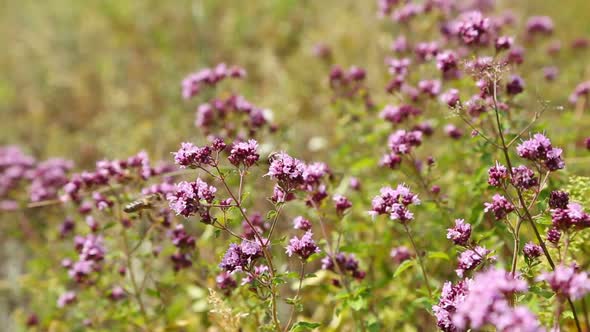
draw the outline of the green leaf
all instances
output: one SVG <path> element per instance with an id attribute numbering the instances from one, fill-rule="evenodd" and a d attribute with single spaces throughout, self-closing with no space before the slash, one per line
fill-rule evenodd
<path id="1" fill-rule="evenodd" d="M 296 323 L 295 323 L 291 329 L 291 331 L 295 332 L 300 331 L 308 331 L 318 327 L 322 325 L 320 323 L 316 323 L 310 322 L 301 321 Z"/>
<path id="2" fill-rule="evenodd" d="M 397 277 L 406 270 L 414 266 L 415 265 L 415 261 L 413 260 L 406 260 L 400 264 L 394 273 L 393 277 L 395 278 Z"/>

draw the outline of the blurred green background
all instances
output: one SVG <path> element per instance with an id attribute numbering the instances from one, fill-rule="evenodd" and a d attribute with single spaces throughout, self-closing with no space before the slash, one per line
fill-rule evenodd
<path id="1" fill-rule="evenodd" d="M 226 1 L 212 0 L 134 1 L 2 0 L 0 4 L 0 101 L 0 144 L 14 143 L 23 145 L 38 157 L 59 156 L 76 159 L 83 167 L 102 157 L 122 157 L 143 149 L 164 159 L 180 141 L 200 136 L 193 125 L 195 104 L 185 103 L 180 97 L 180 81 L 188 72 L 220 62 L 243 65 L 249 72 L 248 81 L 239 85 L 239 91 L 257 105 L 273 109 L 278 124 L 292 128 L 281 138 L 290 141 L 291 148 L 303 145 L 323 124 L 315 119 L 329 121 L 329 115 L 322 111 L 330 100 L 327 79 L 328 66 L 313 58 L 311 53 L 314 43 L 325 42 L 333 48 L 334 62 L 347 66 L 354 64 L 367 67 L 372 85 L 380 91 L 384 74 L 382 59 L 393 36 L 392 25 L 376 19 L 376 1 L 338 0 L 307 1 L 300 0 Z M 584 0 L 531 0 L 508 3 L 527 14 L 549 14 L 556 20 L 556 37 L 570 40 L 578 36 L 590 36 L 590 1 Z M 565 97 L 577 82 L 568 82 L 559 95 Z"/>

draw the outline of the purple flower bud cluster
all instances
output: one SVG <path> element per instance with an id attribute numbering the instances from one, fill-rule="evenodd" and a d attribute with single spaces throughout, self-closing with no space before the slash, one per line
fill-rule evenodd
<path id="1" fill-rule="evenodd" d="M 335 195 L 334 194 L 333 199 L 337 213 L 337 214 L 341 215 L 347 210 L 352 207 L 352 204 L 348 198 L 342 195 Z"/>
<path id="2" fill-rule="evenodd" d="M 25 175 L 29 169 L 34 168 L 35 160 L 34 158 L 23 153 L 19 147 L 15 146 L 0 146 L 0 197 L 4 197 L 11 189 L 15 187 L 20 180 L 25 178 Z"/>
<path id="3" fill-rule="evenodd" d="M 564 168 L 565 164 L 562 158 L 562 149 L 553 147 L 550 140 L 542 134 L 537 133 L 530 139 L 522 142 L 517 148 L 517 152 L 520 157 L 534 161 L 543 164 L 549 171 L 555 171 Z"/>
<path id="4" fill-rule="evenodd" d="M 457 35 L 464 44 L 469 46 L 476 45 L 486 45 L 490 40 L 490 35 L 493 31 L 489 18 L 484 17 L 480 11 L 473 11 L 471 12 L 463 13 L 455 23 L 455 30 Z"/>
<path id="5" fill-rule="evenodd" d="M 543 254 L 542 249 L 539 245 L 537 245 L 532 242 L 527 242 L 523 248 L 523 252 L 525 256 L 526 259 L 533 260 L 540 257 Z"/>
<path id="6" fill-rule="evenodd" d="M 411 205 L 419 205 L 420 201 L 417 195 L 411 192 L 407 186 L 400 184 L 395 190 L 390 187 L 383 187 L 380 191 L 380 195 L 376 196 L 372 201 L 372 208 L 369 214 L 374 217 L 378 215 L 385 214 L 389 215 L 390 219 L 398 221 L 403 224 L 407 223 L 413 220 L 413 215 L 408 208 Z"/>
<path id="7" fill-rule="evenodd" d="M 455 219 L 455 227 L 447 229 L 447 239 L 452 240 L 454 244 L 464 246 L 468 244 L 471 234 L 472 229 L 471 224 L 465 223 L 464 219 Z"/>
<path id="8" fill-rule="evenodd" d="M 223 293 L 227 296 L 231 295 L 231 291 L 237 287 L 237 283 L 236 281 L 231 274 L 226 271 L 223 271 L 217 275 L 215 279 L 217 287 L 218 288 L 223 291 Z"/>
<path id="9" fill-rule="evenodd" d="M 32 157 L 25 154 L 16 146 L 0 146 L 0 210 L 10 210 L 18 207 L 18 203 L 10 199 L 10 192 L 24 182 L 28 184 L 29 199 L 33 202 L 55 199 L 58 197 L 58 192 L 68 181 L 68 177 L 67 173 L 73 168 L 73 162 L 59 158 L 54 158 L 38 162 Z"/>
<path id="10" fill-rule="evenodd" d="M 126 160 L 115 160 L 111 161 L 105 160 L 97 162 L 95 170 L 91 172 L 86 171 L 73 175 L 63 188 L 65 194 L 60 198 L 64 201 L 72 201 L 78 204 L 81 204 L 81 192 L 94 190 L 112 183 L 124 183 L 134 179 L 138 179 L 143 181 L 153 176 L 165 173 L 171 170 L 169 167 L 151 167 L 148 155 L 144 152 L 141 152 L 136 155 L 130 157 Z"/>
<path id="11" fill-rule="evenodd" d="M 547 16 L 534 16 L 530 17 L 526 23 L 526 28 L 527 34 L 531 35 L 542 34 L 548 35 L 552 34 L 554 28 L 554 24 L 551 18 Z"/>
<path id="12" fill-rule="evenodd" d="M 294 254 L 304 261 L 308 259 L 312 254 L 317 253 L 321 251 L 313 239 L 313 233 L 309 229 L 300 239 L 296 236 L 290 239 L 289 244 L 286 248 L 286 252 L 290 258 Z"/>
<path id="13" fill-rule="evenodd" d="M 569 203 L 569 195 L 567 192 L 561 191 L 552 191 L 550 194 L 549 202 L 548 203 L 550 208 L 553 209 L 566 209 Z"/>
<path id="14" fill-rule="evenodd" d="M 459 91 L 456 89 L 450 89 L 442 94 L 441 94 L 440 98 L 441 102 L 442 102 L 450 108 L 455 108 L 459 106 L 461 102 L 460 99 Z"/>
<path id="15" fill-rule="evenodd" d="M 84 237 L 80 236 L 76 236 L 74 240 L 75 247 L 79 255 L 78 261 L 68 266 L 69 268 L 68 274 L 72 279 L 78 283 L 86 282 L 92 272 L 97 271 L 101 269 L 101 264 L 104 259 L 106 251 L 105 250 L 102 237 L 90 234 Z"/>
<path id="16" fill-rule="evenodd" d="M 197 109 L 195 117 L 195 125 L 207 134 L 213 132 L 217 134 L 223 131 L 225 137 L 236 137 L 244 136 L 251 137 L 255 136 L 256 132 L 266 126 L 273 132 L 274 126 L 270 125 L 269 121 L 272 114 L 270 110 L 257 107 L 248 101 L 243 96 L 233 95 L 225 99 L 214 99 L 207 103 L 201 104 Z M 237 131 L 236 124 L 243 124 L 248 131 L 244 133 Z"/>
<path id="17" fill-rule="evenodd" d="M 254 240 L 256 237 L 256 233 L 262 235 L 271 228 L 271 224 L 265 221 L 263 216 L 259 213 L 254 213 L 249 216 L 248 221 L 244 220 L 242 222 L 242 227 L 243 231 L 242 235 L 247 239 Z M 250 224 L 247 222 L 250 221 Z"/>
<path id="18" fill-rule="evenodd" d="M 311 230 L 312 226 L 311 222 L 307 219 L 301 216 L 297 216 L 293 221 L 293 228 L 296 229 L 300 230 L 307 231 Z"/>
<path id="19" fill-rule="evenodd" d="M 231 146 L 230 153 L 228 159 L 234 166 L 239 167 L 241 164 L 244 168 L 248 168 L 252 166 L 259 160 L 260 156 L 257 151 L 258 147 L 257 141 L 253 139 L 247 140 L 249 141 L 236 142 Z"/>
<path id="20" fill-rule="evenodd" d="M 415 55 L 420 61 L 425 62 L 432 60 L 436 58 L 440 51 L 440 47 L 437 41 L 431 41 L 429 42 L 420 42 L 414 47 L 414 51 Z"/>
<path id="21" fill-rule="evenodd" d="M 464 251 L 459 255 L 458 260 L 458 267 L 455 271 L 459 277 L 463 277 L 465 272 L 473 270 L 487 260 L 495 261 L 495 256 L 488 257 L 491 251 L 481 246 L 477 246 L 472 249 L 468 249 Z"/>
<path id="22" fill-rule="evenodd" d="M 332 99 L 335 101 L 340 99 L 347 100 L 354 100 L 358 98 L 362 99 L 366 108 L 370 109 L 374 107 L 374 104 L 368 91 L 365 80 L 366 80 L 366 71 L 362 68 L 354 66 L 350 67 L 348 71 L 344 71 L 340 66 L 333 66 L 329 76 L 329 83 L 334 95 Z"/>
<path id="23" fill-rule="evenodd" d="M 464 301 L 469 291 L 469 287 L 472 281 L 471 279 L 466 279 L 460 281 L 454 285 L 448 281 L 444 283 L 438 304 L 432 307 L 433 312 L 437 320 L 437 326 L 444 332 L 457 332 L 458 330 L 456 326 L 452 323 L 452 318 L 456 311 L 458 306 Z"/>
<path id="24" fill-rule="evenodd" d="M 308 205 L 314 205 L 322 201 L 328 195 L 326 191 L 325 186 L 322 182 L 322 179 L 330 174 L 330 170 L 326 164 L 319 162 L 307 164 L 283 152 L 271 155 L 269 170 L 266 175 L 278 181 L 278 194 L 275 186 L 275 196 L 280 199 L 281 197 L 286 198 L 292 198 L 293 190 L 298 189 L 303 190 L 309 193 L 307 200 Z"/>
<path id="25" fill-rule="evenodd" d="M 521 189 L 529 189 L 539 184 L 539 179 L 535 175 L 534 171 L 523 165 L 512 168 L 512 176 L 511 180 L 513 185 Z"/>
<path id="26" fill-rule="evenodd" d="M 422 95 L 428 98 L 434 98 L 440 94 L 441 88 L 441 82 L 438 80 L 422 80 L 418 82 L 418 89 Z"/>
<path id="27" fill-rule="evenodd" d="M 524 81 L 521 77 L 516 75 L 512 75 L 506 85 L 506 92 L 510 95 L 516 95 L 522 93 L 524 90 Z"/>
<path id="28" fill-rule="evenodd" d="M 200 215 L 202 223 L 212 223 L 212 218 L 209 213 L 209 208 L 201 202 L 211 203 L 215 197 L 216 188 L 209 185 L 198 177 L 197 180 L 193 182 L 189 182 L 183 181 L 177 184 L 174 192 L 168 194 L 167 197 L 170 207 L 177 215 L 181 215 L 187 218 L 197 213 Z"/>
<path id="29" fill-rule="evenodd" d="M 590 81 L 586 81 L 577 85 L 573 92 L 572 93 L 569 97 L 569 101 L 573 104 L 577 104 L 579 99 L 581 98 L 585 98 L 587 104 L 590 96 Z"/>
<path id="30" fill-rule="evenodd" d="M 452 315 L 452 323 L 456 331 L 463 331 L 468 329 L 479 330 L 487 326 L 495 327 L 499 331 L 539 332 L 544 331 L 536 316 L 524 306 L 510 306 L 510 300 L 513 294 L 527 291 L 528 287 L 526 281 L 522 280 L 503 270 L 493 268 L 477 274 L 469 284 L 467 293 L 455 307 L 455 311 Z"/>
<path id="31" fill-rule="evenodd" d="M 74 303 L 77 299 L 77 294 L 73 291 L 67 291 L 61 295 L 60 296 L 57 301 L 57 305 L 60 309 L 66 306 Z"/>
<path id="32" fill-rule="evenodd" d="M 420 5 L 415 3 L 407 3 L 394 11 L 391 15 L 391 18 L 396 22 L 401 23 L 405 23 L 407 24 L 410 20 L 418 15 L 423 12 L 424 8 Z"/>
<path id="33" fill-rule="evenodd" d="M 580 272 L 574 265 L 570 266 L 558 265 L 553 272 L 543 272 L 537 279 L 537 281 L 543 281 L 547 282 L 554 292 L 563 299 L 568 297 L 573 300 L 580 299 L 588 293 L 590 292 L 590 280 L 586 272 Z"/>
<path id="34" fill-rule="evenodd" d="M 453 139 L 460 139 L 463 135 L 463 131 L 459 128 L 456 126 L 452 124 L 448 124 L 444 127 L 444 131 L 446 135 Z"/>
<path id="35" fill-rule="evenodd" d="M 499 163 L 497 162 L 496 161 L 496 165 L 492 167 L 488 170 L 488 184 L 492 186 L 497 187 L 502 185 L 503 181 L 509 177 L 507 168 Z"/>
<path id="36" fill-rule="evenodd" d="M 485 209 L 484 207 L 484 212 L 492 212 L 497 220 L 500 220 L 504 218 L 515 209 L 514 205 L 510 202 L 503 196 L 499 194 L 495 194 L 492 198 L 492 203 L 487 203 L 489 202 L 484 203 Z"/>
<path id="37" fill-rule="evenodd" d="M 501 36 L 495 39 L 495 47 L 496 51 L 498 51 L 507 50 L 511 48 L 514 42 L 514 38 L 509 36 Z"/>
<path id="38" fill-rule="evenodd" d="M 109 294 L 109 298 L 113 301 L 118 301 L 123 299 L 126 297 L 126 293 L 124 289 L 122 287 L 118 286 L 114 286 L 111 290 Z"/>
<path id="39" fill-rule="evenodd" d="M 248 271 L 251 269 L 252 265 L 256 259 L 262 256 L 262 246 L 257 241 L 244 240 L 240 245 L 233 243 L 230 245 L 223 258 L 219 266 L 222 269 L 228 272 L 241 271 Z"/>
<path id="40" fill-rule="evenodd" d="M 403 246 L 398 246 L 400 247 L 393 248 L 390 252 L 390 257 L 396 264 L 400 264 L 406 260 L 410 260 L 413 256 L 412 254 L 407 247 Z"/>
<path id="41" fill-rule="evenodd" d="M 582 206 L 577 203 L 568 203 L 566 208 L 559 208 L 551 209 L 552 222 L 553 228 L 561 230 L 568 230 L 572 228 L 576 229 L 580 229 L 590 227 L 590 215 L 584 211 Z"/>
<path id="42" fill-rule="evenodd" d="M 409 105 L 394 106 L 390 105 L 386 105 L 380 114 L 380 117 L 393 124 L 399 124 L 411 117 L 420 115 L 422 112 L 421 110 L 413 106 Z"/>
<path id="43" fill-rule="evenodd" d="M 173 153 L 175 162 L 181 168 L 185 168 L 189 167 L 194 168 L 200 167 L 203 165 L 211 165 L 213 162 L 212 154 L 212 150 L 209 146 L 201 147 L 194 146 L 193 144 L 188 142 L 181 143 L 181 148 L 177 152 Z"/>
<path id="44" fill-rule="evenodd" d="M 53 159 L 49 159 L 38 164 L 35 168 L 28 171 L 26 177 L 31 180 L 30 188 L 29 189 L 31 201 L 35 202 L 57 198 L 58 190 L 62 188 L 68 180 L 67 174 L 73 167 L 73 161 L 55 158 Z"/>
<path id="45" fill-rule="evenodd" d="M 459 58 L 455 51 L 450 50 L 446 50 L 441 52 L 436 55 L 437 67 L 441 72 L 444 79 L 448 80 L 458 78 L 460 75 L 458 64 L 459 64 Z"/>
<path id="46" fill-rule="evenodd" d="M 184 99 L 189 99 L 199 94 L 204 86 L 214 86 L 226 78 L 242 78 L 246 76 L 246 72 L 243 68 L 236 66 L 228 67 L 225 63 L 221 63 L 213 68 L 205 68 L 190 74 L 182 80 L 182 95 Z"/>
<path id="47" fill-rule="evenodd" d="M 413 148 L 421 145 L 422 141 L 423 132 L 419 130 L 405 131 L 407 130 L 398 130 L 388 137 L 388 145 L 390 152 L 382 157 L 380 164 L 387 167 L 394 169 L 400 165 L 402 161 L 401 155 L 408 154 L 412 151 Z"/>
<path id="48" fill-rule="evenodd" d="M 334 258 L 328 255 L 321 260 L 322 265 L 322 269 L 329 270 L 337 273 L 350 274 L 354 278 L 358 280 L 364 279 L 366 272 L 359 269 L 359 262 L 356 258 L 354 254 L 337 253 Z M 334 262 L 336 263 L 338 267 L 334 266 Z"/>

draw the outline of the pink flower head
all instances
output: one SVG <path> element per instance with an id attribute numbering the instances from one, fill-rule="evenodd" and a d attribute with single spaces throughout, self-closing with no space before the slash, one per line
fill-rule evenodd
<path id="1" fill-rule="evenodd" d="M 496 220 L 500 220 L 507 216 L 511 212 L 515 209 L 514 205 L 507 200 L 503 195 L 495 194 L 492 199 L 492 203 L 484 203 L 485 207 L 483 212 L 493 212 L 494 216 L 495 216 Z"/>
<path id="2" fill-rule="evenodd" d="M 455 227 L 447 229 L 447 239 L 452 240 L 454 244 L 461 245 L 465 245 L 468 243 L 471 233 L 471 226 L 469 223 L 465 223 L 463 219 L 455 219 Z"/>
<path id="3" fill-rule="evenodd" d="M 557 265 L 554 271 L 542 273 L 537 279 L 539 281 L 546 281 L 557 295 L 561 297 L 568 297 L 574 300 L 581 298 L 590 291 L 590 281 L 586 272 L 578 272 L 574 266 Z"/>
<path id="4" fill-rule="evenodd" d="M 258 147 L 257 140 L 251 139 L 245 142 L 237 142 L 232 145 L 230 153 L 228 159 L 233 165 L 237 166 L 241 164 L 246 167 L 250 167 L 256 163 L 259 159 L 259 155 L 257 151 Z"/>
<path id="5" fill-rule="evenodd" d="M 290 257 L 294 254 L 298 255 L 302 260 L 307 260 L 312 254 L 317 253 L 321 251 L 312 238 L 314 234 L 310 231 L 308 231 L 300 238 L 296 237 L 296 236 L 291 239 L 288 246 L 286 248 L 286 252 Z"/>

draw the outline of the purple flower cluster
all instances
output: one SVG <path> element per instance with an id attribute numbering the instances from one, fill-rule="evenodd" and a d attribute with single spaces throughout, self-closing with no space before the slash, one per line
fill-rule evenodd
<path id="1" fill-rule="evenodd" d="M 177 184 L 175 192 L 170 193 L 166 196 L 171 209 L 176 212 L 177 215 L 181 215 L 188 218 L 198 212 L 201 217 L 201 221 L 205 223 L 210 223 L 212 220 L 209 212 L 209 208 L 203 205 L 202 201 L 209 203 L 213 201 L 217 189 L 198 178 L 193 182 L 189 182 L 183 181 Z"/>
<path id="2" fill-rule="evenodd" d="M 524 90 L 524 81 L 521 77 L 516 75 L 512 75 L 506 85 L 506 92 L 510 95 L 516 95 L 522 93 Z"/>
<path id="3" fill-rule="evenodd" d="M 488 170 L 488 184 L 492 186 L 496 187 L 500 186 L 503 182 L 504 180 L 508 178 L 508 171 L 506 167 L 497 162 L 496 161 L 496 165 L 492 167 Z"/>
<path id="4" fill-rule="evenodd" d="M 575 266 L 571 266 L 557 265 L 554 271 L 542 273 L 537 279 L 537 281 L 546 281 L 555 293 L 563 299 L 568 297 L 574 300 L 581 298 L 585 295 L 590 292 L 590 280 L 586 272 L 579 272 Z"/>
<path id="5" fill-rule="evenodd" d="M 57 305 L 60 309 L 66 306 L 74 303 L 77 299 L 77 294 L 73 291 L 67 291 L 61 295 L 60 296 L 57 301 Z"/>
<path id="6" fill-rule="evenodd" d="M 421 110 L 415 107 L 410 105 L 406 105 L 396 106 L 386 105 L 380 114 L 380 117 L 393 124 L 398 124 L 403 122 L 412 116 L 417 116 L 421 114 Z"/>
<path id="7" fill-rule="evenodd" d="M 420 201 L 417 195 L 411 192 L 407 186 L 400 184 L 395 190 L 390 187 L 383 187 L 380 191 L 380 195 L 376 196 L 372 201 L 372 208 L 369 214 L 374 217 L 378 215 L 385 214 L 389 215 L 390 219 L 395 220 L 399 220 L 400 223 L 406 223 L 413 220 L 413 214 L 408 209 L 408 205 L 419 205 Z"/>
<path id="8" fill-rule="evenodd" d="M 444 79 L 448 80 L 458 78 L 460 75 L 458 64 L 459 64 L 459 58 L 456 52 L 450 50 L 446 50 L 441 52 L 436 55 L 437 67 L 441 72 Z"/>
<path id="9" fill-rule="evenodd" d="M 343 99 L 348 100 L 353 100 L 360 97 L 364 103 L 366 108 L 370 109 L 374 107 L 374 104 L 365 84 L 366 76 L 366 71 L 362 68 L 354 66 L 350 67 L 348 71 L 344 71 L 340 66 L 334 66 L 331 70 L 329 77 L 329 81 L 330 87 L 334 93 L 333 100 Z"/>
<path id="10" fill-rule="evenodd" d="M 486 45 L 489 41 L 489 36 L 492 31 L 491 23 L 489 19 L 483 16 L 481 12 L 477 11 L 463 13 L 459 19 L 455 24 L 456 33 L 460 40 L 467 45 Z"/>
<path id="11" fill-rule="evenodd" d="M 492 198 L 492 203 L 487 203 L 489 202 L 484 203 L 485 209 L 484 207 L 484 212 L 492 212 L 497 220 L 500 220 L 504 218 L 515 209 L 514 205 L 510 202 L 503 196 L 499 194 L 495 194 Z"/>
<path id="12" fill-rule="evenodd" d="M 459 255 L 458 262 L 458 267 L 456 270 L 456 272 L 459 277 L 463 277 L 466 271 L 470 271 L 476 268 L 481 264 L 487 260 L 495 260 L 495 257 L 488 257 L 491 251 L 481 246 L 477 246 L 472 249 L 468 249 L 463 252 Z"/>
<path id="13" fill-rule="evenodd" d="M 352 204 L 348 198 L 342 195 L 335 195 L 334 194 L 333 199 L 337 213 L 341 215 L 348 209 L 352 207 Z"/>
<path id="14" fill-rule="evenodd" d="M 300 189 L 309 193 L 307 200 L 307 205 L 314 205 L 322 201 L 328 195 L 322 180 L 326 176 L 330 174 L 330 170 L 326 164 L 319 162 L 307 164 L 283 152 L 271 155 L 270 160 L 269 172 L 266 175 L 278 181 L 278 194 L 276 186 L 274 196 L 288 198 L 293 194 L 293 190 Z"/>
<path id="15" fill-rule="evenodd" d="M 76 236 L 74 240 L 75 247 L 79 255 L 78 261 L 70 265 L 68 273 L 71 278 L 79 283 L 85 282 L 93 271 L 98 271 L 101 267 L 101 263 L 104 259 L 106 251 L 105 250 L 102 237 L 90 234 L 85 237 L 80 236 Z"/>
<path id="16" fill-rule="evenodd" d="M 539 34 L 543 34 L 548 35 L 552 33 L 554 29 L 554 24 L 551 18 L 547 16 L 534 16 L 529 18 L 526 24 L 526 30 L 529 35 Z"/>
<path id="17" fill-rule="evenodd" d="M 569 97 L 569 101 L 573 104 L 576 104 L 580 98 L 585 98 L 586 102 L 590 96 L 590 81 L 586 81 L 577 85 L 573 92 L 572 93 Z"/>
<path id="18" fill-rule="evenodd" d="M 553 228 L 561 230 L 567 230 L 572 228 L 577 229 L 585 228 L 590 227 L 590 215 L 584 211 L 582 206 L 577 203 L 568 203 L 566 208 L 559 208 L 551 209 L 552 222 Z"/>
<path id="19" fill-rule="evenodd" d="M 57 198 L 58 190 L 62 188 L 68 181 L 67 173 L 73 168 L 73 161 L 55 158 L 53 159 L 49 159 L 38 164 L 35 168 L 28 171 L 26 177 L 31 180 L 30 188 L 29 189 L 31 201 L 35 202 L 45 200 L 53 199 Z"/>
<path id="20" fill-rule="evenodd" d="M 390 257 L 396 264 L 400 264 L 405 261 L 411 259 L 413 255 L 412 254 L 407 247 L 403 246 L 398 246 L 400 247 L 393 248 L 390 252 Z"/>
<path id="21" fill-rule="evenodd" d="M 535 175 L 534 171 L 523 165 L 512 168 L 512 176 L 511 181 L 513 185 L 521 189 L 529 189 L 539 184 L 539 180 Z"/>
<path id="22" fill-rule="evenodd" d="M 213 162 L 212 154 L 212 150 L 209 146 L 201 147 L 194 146 L 193 144 L 188 142 L 181 143 L 181 148 L 177 152 L 173 153 L 175 162 L 181 168 L 185 168 L 189 167 L 194 168 L 200 167 L 203 165 L 211 165 Z"/>
<path id="23" fill-rule="evenodd" d="M 221 63 L 213 68 L 205 68 L 190 74 L 182 81 L 182 95 L 184 99 L 189 99 L 199 94 L 201 90 L 204 86 L 214 86 L 226 78 L 242 78 L 246 76 L 246 72 L 243 68 L 236 66 L 228 67 L 225 63 Z"/>
<path id="24" fill-rule="evenodd" d="M 550 194 L 549 202 L 548 203 L 550 208 L 552 209 L 556 209 L 560 208 L 562 209 L 566 209 L 569 203 L 569 195 L 567 192 L 561 191 L 552 191 Z"/>
<path id="25" fill-rule="evenodd" d="M 312 254 L 317 253 L 321 251 L 312 238 L 314 234 L 309 230 L 300 238 L 295 236 L 289 240 L 289 244 L 286 248 L 286 252 L 290 258 L 294 254 L 304 261 L 308 259 Z"/>
<path id="26" fill-rule="evenodd" d="M 294 229 L 297 229 L 305 231 L 309 231 L 312 227 L 312 226 L 311 222 L 307 219 L 301 216 L 297 216 L 293 221 Z"/>
<path id="27" fill-rule="evenodd" d="M 219 266 L 222 269 L 228 272 L 241 271 L 249 271 L 251 266 L 255 259 L 262 256 L 262 247 L 257 241 L 244 240 L 240 245 L 233 243 L 230 245 L 223 258 Z"/>
<path id="28" fill-rule="evenodd" d="M 464 219 L 455 219 L 455 227 L 447 229 L 447 239 L 452 240 L 454 244 L 464 246 L 468 244 L 471 234 L 472 228 L 469 223 L 465 223 Z"/>
<path id="29" fill-rule="evenodd" d="M 221 273 L 217 275 L 215 279 L 217 287 L 227 296 L 231 293 L 231 291 L 237 287 L 237 283 L 236 281 L 230 273 L 226 271 L 222 271 Z"/>
<path id="30" fill-rule="evenodd" d="M 84 190 L 90 191 L 102 186 L 106 186 L 110 183 L 122 183 L 137 178 L 141 180 L 145 180 L 153 176 L 168 172 L 172 169 L 168 167 L 151 167 L 148 155 L 144 152 L 141 152 L 136 155 L 130 157 L 126 160 L 105 160 L 97 162 L 95 170 L 92 172 L 85 171 L 81 173 L 73 175 L 63 188 L 65 194 L 60 198 L 64 201 L 72 201 L 76 203 L 81 203 L 81 191 Z"/>
<path id="31" fill-rule="evenodd" d="M 422 141 L 423 132 L 419 130 L 413 130 L 409 131 L 403 130 L 398 130 L 388 137 L 388 145 L 390 152 L 382 157 L 380 164 L 393 169 L 399 166 L 402 161 L 401 155 L 410 153 L 413 148 L 421 145 Z"/>
<path id="32" fill-rule="evenodd" d="M 225 131 L 227 137 L 235 137 L 234 134 L 245 135 L 251 137 L 255 135 L 257 131 L 265 126 L 269 126 L 270 131 L 274 131 L 274 126 L 270 125 L 269 120 L 272 114 L 270 110 L 257 107 L 248 101 L 243 96 L 233 95 L 225 99 L 214 99 L 207 103 L 201 104 L 197 109 L 195 117 L 195 125 L 206 133 L 215 132 L 218 134 L 221 130 Z M 239 122 L 243 123 L 248 130 L 247 133 L 236 132 L 235 124 Z"/>
<path id="33" fill-rule="evenodd" d="M 15 187 L 19 181 L 25 177 L 26 172 L 34 166 L 35 162 L 34 158 L 23 153 L 21 149 L 16 146 L 0 146 L 0 198 L 6 195 L 8 191 Z"/>
<path id="34" fill-rule="evenodd" d="M 358 280 L 364 279 L 366 272 L 359 269 L 359 262 L 353 254 L 337 253 L 334 258 L 328 255 L 321 260 L 322 265 L 322 269 L 329 270 L 337 273 L 341 272 L 345 274 L 350 273 L 351 276 Z M 338 265 L 338 268 L 335 267 L 334 262 Z"/>
<path id="35" fill-rule="evenodd" d="M 243 167 L 248 168 L 252 166 L 259 160 L 260 156 L 257 151 L 258 145 L 257 141 L 253 139 L 243 142 L 235 142 L 231 147 L 230 154 L 228 160 L 235 166 L 243 165 Z"/>
<path id="36" fill-rule="evenodd" d="M 565 164 L 562 158 L 562 149 L 553 147 L 550 140 L 542 134 L 538 133 L 532 136 L 532 138 L 521 143 L 517 148 L 518 155 L 524 158 L 541 163 L 550 171 L 555 171 L 564 168 Z"/>
<path id="37" fill-rule="evenodd" d="M 523 252 L 526 258 L 530 260 L 536 259 L 542 255 L 542 248 L 538 245 L 537 245 L 532 242 L 527 242 L 523 248 Z"/>
<path id="38" fill-rule="evenodd" d="M 457 332 L 458 330 L 456 326 L 452 323 L 452 318 L 458 306 L 465 301 L 466 296 L 469 292 L 469 287 L 471 283 L 471 279 L 466 279 L 460 281 L 454 285 L 448 281 L 444 283 L 438 304 L 432 307 L 433 312 L 437 320 L 437 325 L 443 332 Z"/>
<path id="39" fill-rule="evenodd" d="M 493 326 L 499 331 L 539 332 L 544 331 L 535 315 L 523 306 L 511 306 L 509 301 L 514 293 L 525 292 L 528 288 L 526 281 L 516 278 L 506 271 L 493 268 L 477 274 L 469 284 L 467 294 L 463 296 L 462 301 L 456 305 L 455 312 L 452 316 L 452 324 L 456 330 L 463 331 L 468 329 L 479 330 L 486 326 Z"/>

